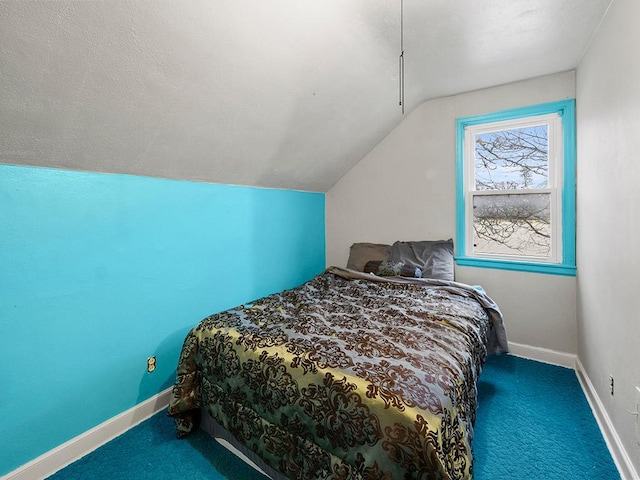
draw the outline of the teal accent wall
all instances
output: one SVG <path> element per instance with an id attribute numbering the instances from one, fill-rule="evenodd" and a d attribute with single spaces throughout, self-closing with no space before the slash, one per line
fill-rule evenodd
<path id="1" fill-rule="evenodd" d="M 294 287 L 322 272 L 325 266 L 325 194 L 220 185 L 113 174 L 99 174 L 41 168 L 0 165 L 0 400 L 3 412 L 0 416 L 0 436 L 3 440 L 0 475 L 6 473 L 173 385 L 180 347 L 188 330 L 206 316 L 271 293 Z M 146 374 L 146 358 L 157 355 L 157 371 Z"/>

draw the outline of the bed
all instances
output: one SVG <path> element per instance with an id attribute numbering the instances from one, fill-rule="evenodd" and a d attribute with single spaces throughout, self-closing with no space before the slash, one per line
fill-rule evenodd
<path id="1" fill-rule="evenodd" d="M 472 440 L 477 398 L 477 380 L 487 354 L 507 351 L 506 337 L 499 307 L 479 288 L 459 283 L 430 269 L 423 258 L 416 263 L 389 261 L 389 248 L 378 258 L 369 251 L 359 260 L 352 249 L 347 268 L 332 267 L 302 285 L 205 318 L 186 335 L 168 412 L 175 420 L 179 438 L 187 435 L 197 427 L 203 415 L 207 429 L 243 450 L 272 478 L 317 479 L 471 479 L 473 475 Z"/>

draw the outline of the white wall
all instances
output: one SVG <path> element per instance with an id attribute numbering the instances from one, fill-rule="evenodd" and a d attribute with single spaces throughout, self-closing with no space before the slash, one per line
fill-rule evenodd
<path id="1" fill-rule="evenodd" d="M 640 236 L 640 163 L 638 143 L 640 135 L 640 31 L 637 27 L 640 16 L 640 2 L 636 0 L 615 0 L 577 70 L 578 176 L 577 190 L 578 246 L 577 308 L 578 312 L 578 355 L 636 470 L 640 473 L 640 448 L 634 437 L 634 417 L 626 412 L 636 410 L 634 386 L 640 386 L 640 251 L 636 245 Z M 608 392 L 608 379 L 611 374 L 615 380 L 615 392 L 613 396 Z"/>
<path id="2" fill-rule="evenodd" d="M 363 241 L 389 243 L 397 240 L 455 238 L 455 118 L 575 97 L 575 76 L 572 71 L 526 81 L 429 101 L 410 113 L 404 121 L 364 158 L 326 194 L 327 264 L 345 266 L 350 244 Z M 510 341 L 571 354 L 577 353 L 576 330 L 576 278 L 548 275 L 462 267 L 456 267 L 456 279 L 465 283 L 482 284 L 503 311 Z"/>

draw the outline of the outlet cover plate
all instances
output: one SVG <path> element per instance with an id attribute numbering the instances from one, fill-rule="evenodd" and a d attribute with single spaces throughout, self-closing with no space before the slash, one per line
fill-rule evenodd
<path id="1" fill-rule="evenodd" d="M 148 373 L 152 373 L 156 368 L 156 357 L 154 356 L 147 358 L 147 371 Z"/>

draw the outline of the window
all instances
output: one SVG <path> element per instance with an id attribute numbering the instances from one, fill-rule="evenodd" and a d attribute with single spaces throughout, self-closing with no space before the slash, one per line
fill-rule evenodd
<path id="1" fill-rule="evenodd" d="M 482 115 L 457 119 L 457 244 L 456 261 L 460 265 L 571 275 L 575 275 L 575 100 L 562 101 Z"/>

